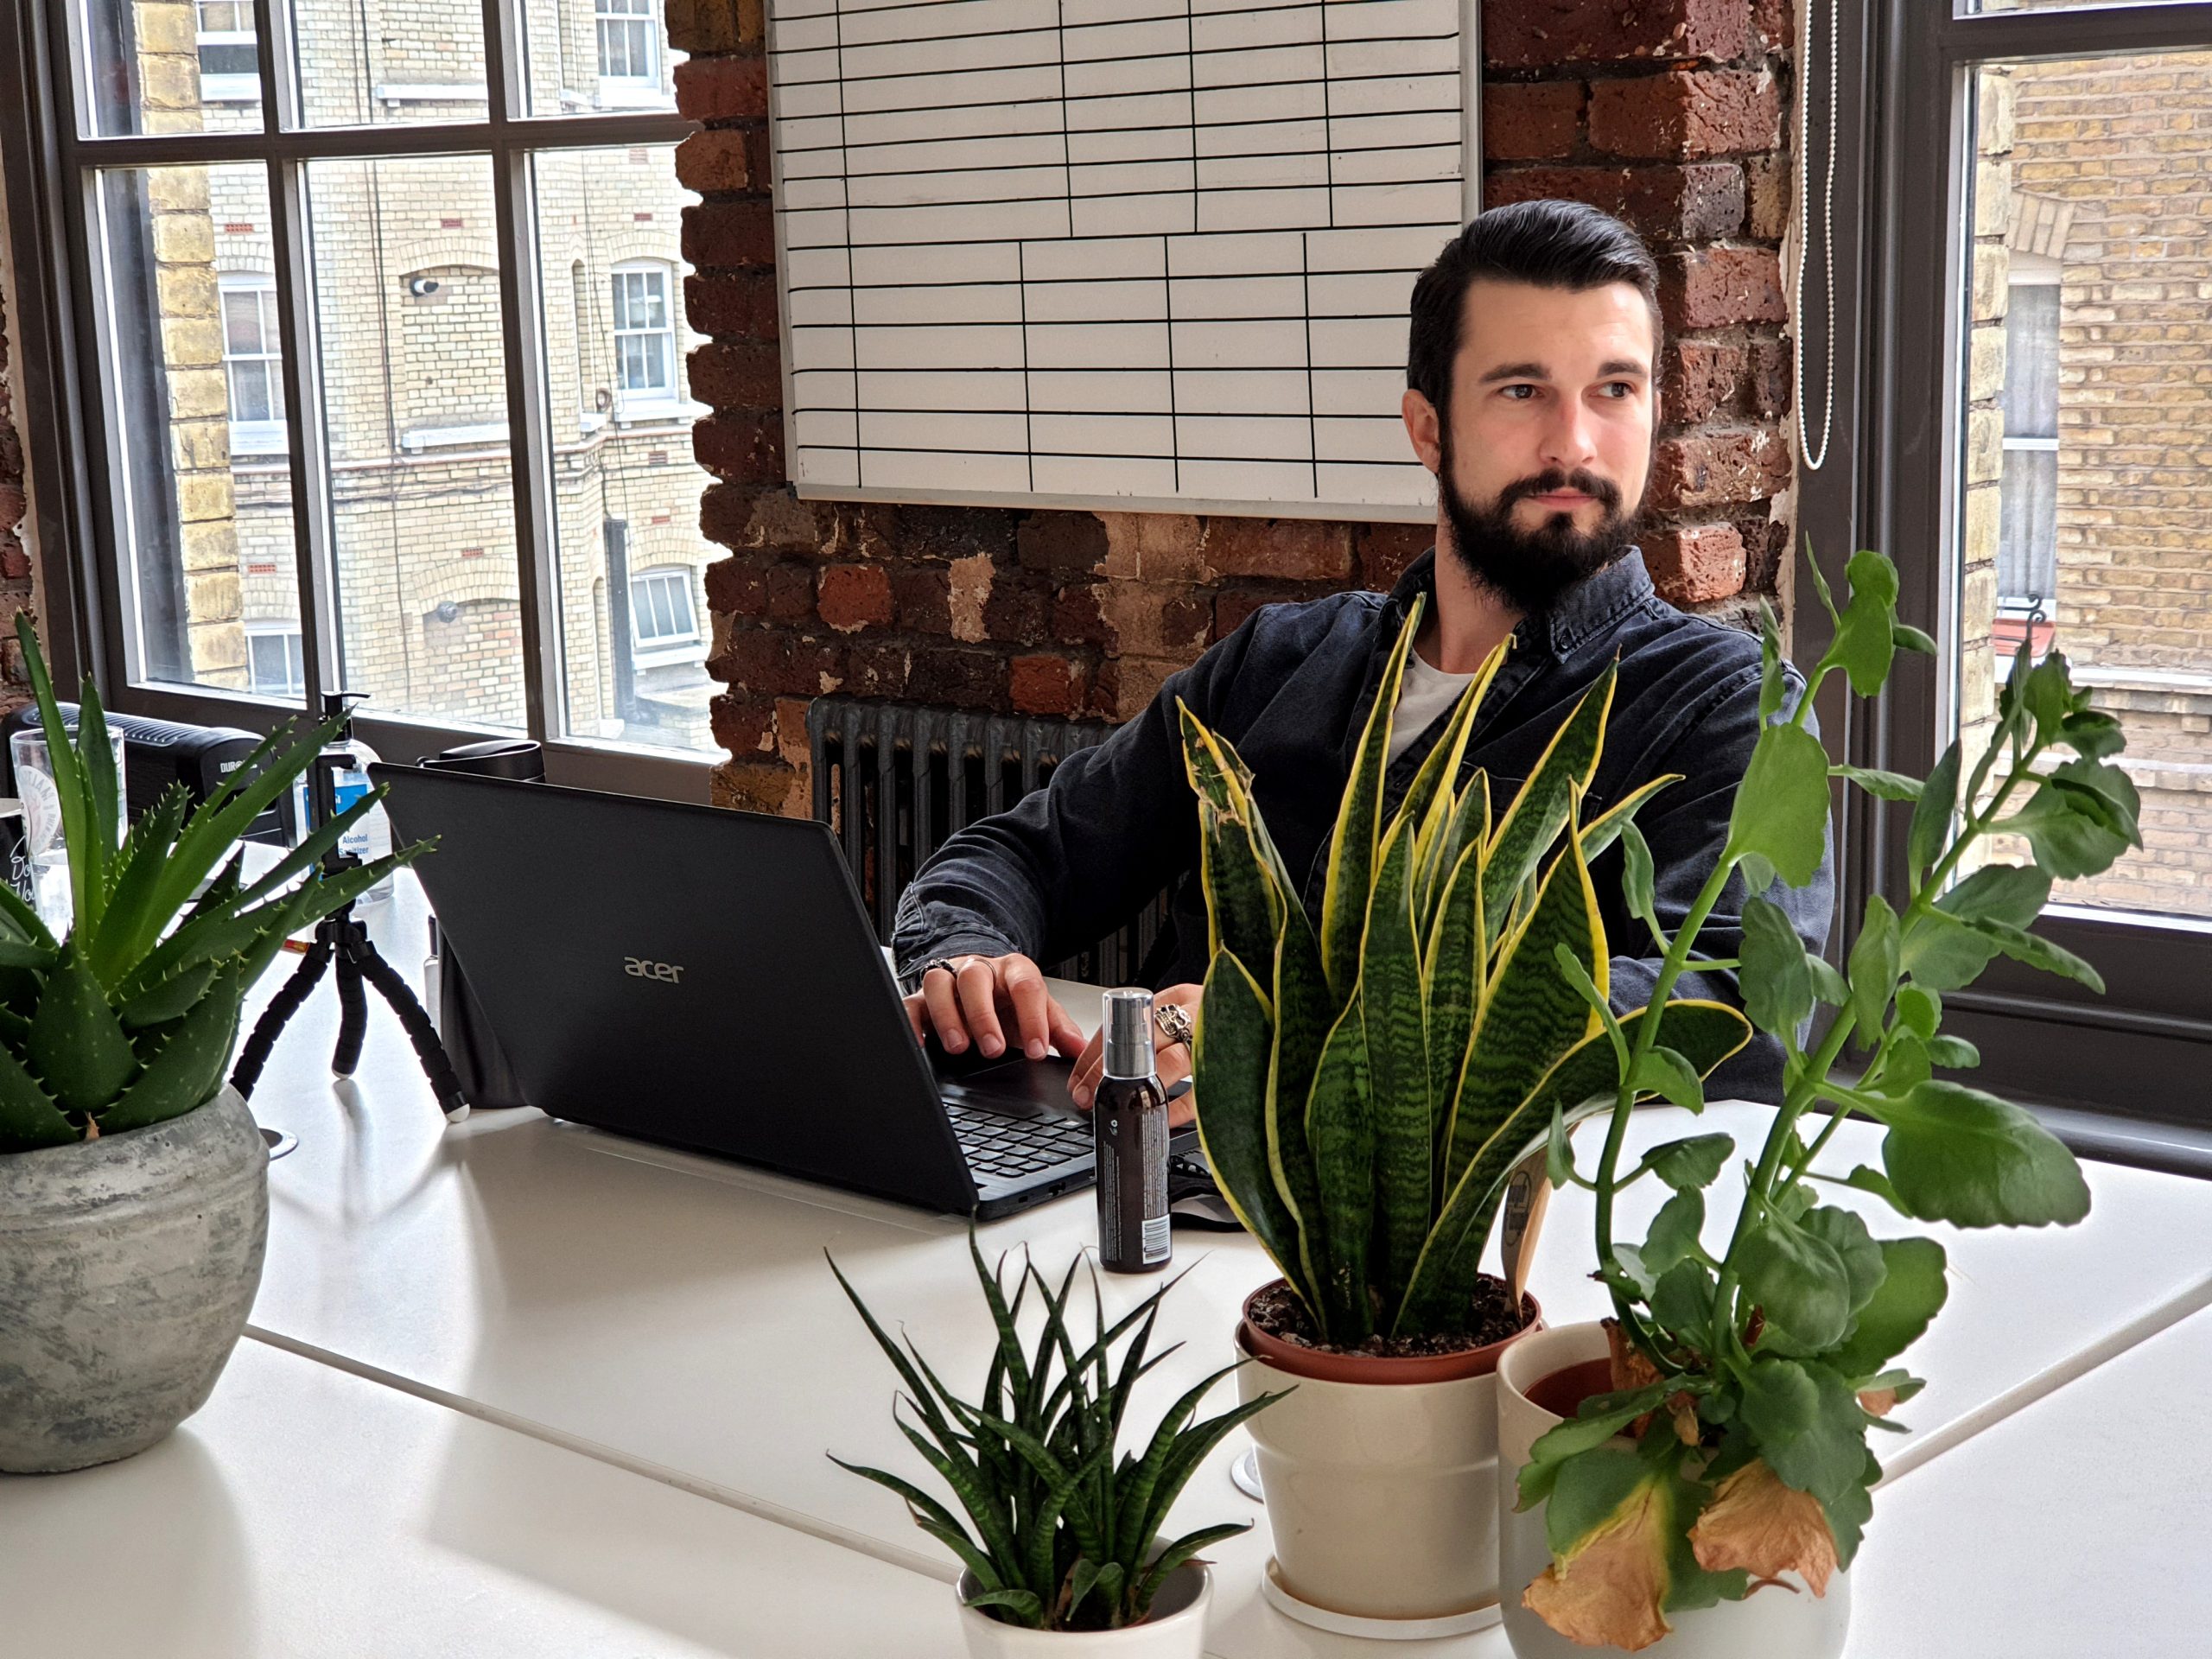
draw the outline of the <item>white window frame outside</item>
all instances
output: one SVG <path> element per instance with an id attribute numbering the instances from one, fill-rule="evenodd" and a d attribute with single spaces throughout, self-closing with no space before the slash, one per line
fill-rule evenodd
<path id="1" fill-rule="evenodd" d="M 302 628 L 299 621 L 280 620 L 247 620 L 244 625 L 247 643 L 247 664 L 250 690 L 257 696 L 298 700 L 304 695 L 305 681 Z M 272 639 L 285 640 L 286 683 L 273 687 L 265 684 L 257 671 L 254 651 L 255 641 Z"/>
<path id="2" fill-rule="evenodd" d="M 2008 285 L 2012 288 L 2057 288 L 2062 285 L 2063 271 L 2061 262 L 2049 256 L 2014 249 L 2009 255 Z M 2059 436 L 2024 436 L 2006 432 L 2002 438 L 2003 451 L 2032 451 L 2055 454 L 2060 448 Z M 2026 607 L 2018 596 L 1999 594 L 1999 612 L 2015 616 L 2027 613 Z M 2044 603 L 2048 605 L 2056 595 L 2044 595 Z"/>
<path id="3" fill-rule="evenodd" d="M 218 279 L 219 320 L 222 329 L 226 399 L 231 395 L 232 364 L 249 361 L 266 365 L 276 406 L 272 418 L 244 421 L 236 417 L 234 398 L 229 428 L 231 452 L 237 456 L 286 455 L 290 444 L 283 405 L 284 384 L 281 344 L 277 338 L 277 292 L 274 275 L 257 273 L 222 274 Z M 252 293 L 259 299 L 259 321 L 264 350 L 255 353 L 233 353 L 229 335 L 228 302 L 232 295 Z"/>
<path id="4" fill-rule="evenodd" d="M 652 0 L 594 0 L 595 79 L 597 102 L 601 107 L 664 107 L 669 101 L 661 81 L 662 54 L 658 8 Z M 621 30 L 632 43 L 643 40 L 645 68 L 625 73 L 610 73 L 607 67 L 606 38 L 610 27 Z"/>
<path id="5" fill-rule="evenodd" d="M 202 71 L 198 75 L 202 102 L 213 104 L 257 104 L 261 98 L 258 72 L 212 73 Z M 241 46 L 257 48 L 257 35 L 252 30 L 211 30 L 201 26 L 202 7 L 212 0 L 194 0 L 196 50 L 211 46 Z M 236 2 L 249 11 L 245 0 Z"/>
<path id="6" fill-rule="evenodd" d="M 665 260 L 638 259 L 617 263 L 608 272 L 610 341 L 613 358 L 611 375 L 615 420 L 624 423 L 677 418 L 691 411 L 680 385 L 675 309 L 677 289 L 673 269 Z M 632 390 L 623 384 L 623 341 L 634 337 L 660 340 L 666 383 L 664 386 Z M 620 298 L 625 277 L 650 276 L 658 280 L 663 323 L 658 328 L 624 327 L 625 308 Z"/>
<path id="7" fill-rule="evenodd" d="M 629 578 L 630 620 L 633 660 L 641 668 L 696 658 L 702 636 L 699 622 L 699 603 L 692 567 L 682 564 L 662 564 L 634 571 Z M 681 594 L 690 626 L 689 632 L 646 636 L 640 622 L 646 612 L 645 590 L 654 587 L 671 588 Z"/>

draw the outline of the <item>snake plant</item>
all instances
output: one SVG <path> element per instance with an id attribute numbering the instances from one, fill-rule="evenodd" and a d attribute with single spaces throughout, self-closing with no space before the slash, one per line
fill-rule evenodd
<path id="1" fill-rule="evenodd" d="M 1333 836 L 1318 927 L 1273 844 L 1252 793 L 1253 778 L 1229 743 L 1182 709 L 1186 770 L 1198 798 L 1211 951 L 1197 1031 L 1194 1098 L 1201 1138 L 1224 1197 L 1270 1255 L 1328 1344 L 1354 1348 L 1376 1336 L 1456 1336 L 1466 1332 L 1479 1261 L 1512 1170 L 1565 1114 L 1612 1092 L 1618 1071 L 1607 1032 L 1561 963 L 1604 991 L 1610 955 L 1588 866 L 1671 776 L 1651 780 L 1586 824 L 1580 814 L 1600 753 L 1617 671 L 1610 665 L 1564 721 L 1520 791 L 1497 814 L 1484 772 L 1459 780 L 1480 703 L 1504 656 L 1502 645 L 1474 678 L 1394 812 L 1383 814 L 1390 721 L 1423 606 L 1416 601 L 1389 656 L 1344 795 Z M 1717 1001 L 1669 1001 L 1640 1089 L 1679 1096 L 1750 1038 L 1743 1014 Z"/>
<path id="2" fill-rule="evenodd" d="M 902 1401 L 918 1421 L 898 1426 L 950 1490 L 969 1519 L 967 1526 L 940 1500 L 895 1474 L 831 1459 L 903 1497 L 917 1525 L 952 1551 L 972 1574 L 976 1589 L 967 1605 L 1006 1623 L 1039 1630 L 1097 1631 L 1141 1624 L 1169 1575 L 1207 1547 L 1249 1529 L 1249 1522 L 1215 1524 L 1170 1541 L 1160 1535 L 1167 1514 L 1203 1459 L 1233 1429 L 1282 1396 L 1265 1393 L 1205 1421 L 1193 1421 L 1199 1402 L 1235 1365 L 1210 1374 L 1178 1399 L 1144 1442 L 1118 1452 L 1134 1386 L 1174 1349 L 1147 1357 L 1161 1302 L 1172 1281 L 1109 1326 L 1092 1279 L 1095 1333 L 1079 1352 L 1068 1314 L 1077 1265 L 1055 1287 L 1025 1261 L 1009 1297 L 1003 1281 L 1006 1260 L 988 1267 L 971 1231 L 969 1254 L 997 1335 L 980 1402 L 969 1403 L 950 1391 L 910 1341 L 904 1349 L 881 1326 L 833 1262 L 838 1281 L 906 1385 Z M 1019 1325 L 1033 1289 L 1044 1317 L 1027 1351 Z"/>
<path id="3" fill-rule="evenodd" d="M 76 736 L 68 734 L 28 614 L 19 613 L 16 626 L 46 738 L 70 864 L 73 922 L 59 941 L 27 902 L 0 880 L 0 1152 L 29 1151 L 145 1127 L 193 1111 L 215 1095 L 231 1058 L 245 994 L 289 935 L 356 897 L 420 848 L 330 874 L 309 876 L 316 862 L 374 803 L 378 791 L 313 834 L 251 885 L 243 879 L 236 845 L 251 823 L 286 791 L 340 728 L 336 721 L 301 734 L 280 729 L 194 810 L 181 785 L 165 792 L 118 841 L 119 780 L 104 712 L 90 678 L 83 683 Z"/>

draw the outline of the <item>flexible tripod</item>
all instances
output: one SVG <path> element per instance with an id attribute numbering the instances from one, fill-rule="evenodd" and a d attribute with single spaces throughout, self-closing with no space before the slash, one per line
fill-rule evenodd
<path id="1" fill-rule="evenodd" d="M 358 1064 L 365 1034 L 367 1010 L 363 983 L 374 988 L 399 1020 L 440 1107 L 449 1121 L 458 1122 L 469 1109 L 459 1079 L 430 1018 L 399 974 L 381 957 L 350 901 L 317 924 L 313 943 L 291 977 L 267 1007 L 238 1058 L 230 1081 L 242 1096 L 250 1098 L 278 1036 L 334 963 L 340 1009 L 340 1026 L 331 1063 L 334 1074 L 351 1077 Z M 339 766 L 350 757 L 321 753 L 311 763 L 307 795 L 310 827 L 326 824 L 337 816 L 334 775 Z M 320 862 L 325 876 L 360 865 L 360 859 L 334 846 Z M 325 697 L 325 717 L 347 711 L 346 693 Z M 340 742 L 351 738 L 350 725 L 340 729 Z"/>

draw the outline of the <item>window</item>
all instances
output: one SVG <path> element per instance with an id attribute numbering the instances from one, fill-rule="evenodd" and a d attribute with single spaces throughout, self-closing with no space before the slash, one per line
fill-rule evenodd
<path id="1" fill-rule="evenodd" d="M 62 671 L 96 671 L 113 707 L 140 715 L 264 728 L 325 690 L 359 690 L 365 741 L 402 760 L 492 730 L 537 736 L 556 780 L 702 798 L 712 741 L 696 599 L 651 583 L 656 663 L 636 673 L 637 641 L 609 638 L 605 520 L 630 519 L 652 566 L 695 569 L 711 556 L 696 527 L 703 474 L 680 426 L 701 411 L 682 397 L 677 304 L 685 206 L 672 155 L 690 124 L 642 99 L 615 111 L 562 94 L 597 74 L 660 83 L 670 67 L 656 6 L 575 0 L 426 14 L 396 0 L 275 8 L 283 49 L 273 99 L 259 97 L 272 43 L 256 33 L 251 1 L 29 0 L 24 28 L 44 32 L 35 60 L 0 52 L 0 72 L 32 61 L 75 79 L 0 100 L 9 164 L 39 187 L 10 195 L 15 254 L 62 249 L 69 305 L 33 300 L 16 319 L 58 371 L 52 474 L 84 513 L 74 588 L 94 627 Z M 80 321 L 89 349 L 64 351 Z"/>
<path id="2" fill-rule="evenodd" d="M 657 263 L 617 266 L 611 276 L 616 390 L 626 404 L 672 404 L 677 397 L 674 372 L 674 334 L 671 312 L 668 268 Z"/>
<path id="3" fill-rule="evenodd" d="M 654 0 L 594 0 L 599 101 L 607 106 L 634 103 L 658 104 L 662 101 L 658 59 L 661 33 Z"/>
<path id="4" fill-rule="evenodd" d="M 2044 1104 L 2079 1145 L 2120 1157 L 2212 1169 L 2212 1114 L 2201 1085 L 2212 1047 L 2212 340 L 2203 327 L 2212 220 L 2212 5 L 1846 0 L 1845 39 L 1886 41 L 1868 98 L 1882 124 L 1838 146 L 1857 181 L 1837 187 L 1839 318 L 1858 303 L 1872 370 L 1859 411 L 1840 410 L 1840 442 L 1864 434 L 1867 452 L 1808 480 L 1805 525 L 1840 565 L 1852 546 L 1884 545 L 1900 558 L 1905 613 L 1943 648 L 1937 671 L 1900 674 L 1880 715 L 1852 736 L 1853 760 L 1923 772 L 1954 740 L 1970 763 L 1993 728 L 2000 662 L 2020 643 L 2066 654 L 2075 683 L 2123 721 L 2143 842 L 2102 875 L 2060 882 L 2040 931 L 2100 969 L 2104 996 L 2000 959 L 1969 990 L 1946 995 L 1947 1026 L 1978 1044 L 1983 1065 L 1970 1080 Z M 1860 862 L 1842 911 L 1857 915 L 1870 888 L 1899 898 L 1903 813 L 1884 809 L 1846 834 Z M 1855 336 L 1840 330 L 1839 361 L 1851 362 Z"/>
<path id="5" fill-rule="evenodd" d="M 219 283 L 229 408 L 230 448 L 235 455 L 283 454 L 289 448 L 284 420 L 283 374 L 274 279 L 266 276 L 225 276 Z"/>
<path id="6" fill-rule="evenodd" d="M 251 690 L 257 696 L 297 701 L 304 695 L 305 681 L 302 633 L 296 624 L 250 621 L 245 625 Z"/>
<path id="7" fill-rule="evenodd" d="M 630 584 L 632 635 L 640 650 L 696 644 L 700 635 L 694 607 L 691 573 L 687 567 L 652 569 L 636 575 Z"/>
<path id="8" fill-rule="evenodd" d="M 260 99 L 257 49 L 251 0 L 196 0 L 196 39 L 200 98 L 206 104 L 255 104 Z"/>

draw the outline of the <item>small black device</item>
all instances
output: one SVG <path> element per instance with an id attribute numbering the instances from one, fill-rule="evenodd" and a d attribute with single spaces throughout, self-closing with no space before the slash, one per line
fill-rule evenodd
<path id="1" fill-rule="evenodd" d="M 174 785 L 182 784 L 195 805 L 205 800 L 254 753 L 261 740 L 249 730 L 200 726 L 106 710 L 104 717 L 111 732 L 124 738 L 124 790 L 128 816 L 134 820 Z M 16 795 L 11 749 L 6 740 L 19 731 L 39 729 L 40 715 L 35 703 L 24 705 L 0 717 L 0 794 Z M 251 823 L 244 839 L 280 842 L 287 839 L 282 805 L 271 805 Z M 75 734 L 79 706 L 65 702 L 58 705 L 66 729 Z"/>
<path id="2" fill-rule="evenodd" d="M 367 1023 L 364 983 L 378 991 L 402 1024 L 440 1106 L 450 1122 L 466 1116 L 468 1103 L 433 1023 L 403 978 L 380 956 L 349 901 L 317 923 L 314 941 L 288 983 L 271 999 L 234 1064 L 230 1083 L 249 1100 L 276 1039 L 333 963 L 342 1014 L 331 1065 L 336 1076 L 351 1077 L 359 1061 Z M 311 761 L 307 776 L 307 810 L 311 828 L 325 825 L 336 817 L 335 775 L 340 767 L 353 768 L 356 758 L 343 747 L 352 735 L 349 720 L 326 749 Z M 359 866 L 362 861 L 334 845 L 321 858 L 321 869 L 327 874 Z M 354 693 L 326 694 L 323 719 L 349 714 Z"/>
<path id="3" fill-rule="evenodd" d="M 416 869 L 442 928 L 469 964 L 472 984 L 531 1103 L 550 1116 L 931 1209 L 993 1219 L 1090 1183 L 1094 1169 L 1090 1126 L 1068 1099 L 1069 1062 L 1012 1057 L 935 1069 L 908 1025 L 896 984 L 830 829 L 819 823 L 379 763 L 371 767 L 399 834 L 440 843 Z"/>

